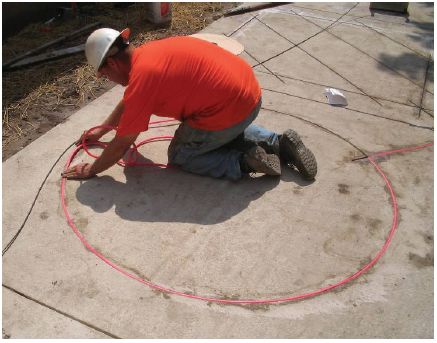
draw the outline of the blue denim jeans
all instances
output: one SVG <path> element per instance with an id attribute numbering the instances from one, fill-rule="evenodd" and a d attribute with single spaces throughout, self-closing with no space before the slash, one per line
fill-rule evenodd
<path id="1" fill-rule="evenodd" d="M 246 119 L 239 123 L 227 129 L 216 131 L 208 131 L 196 129 L 191 127 L 186 123 L 182 123 L 177 129 L 168 149 L 168 153 L 169 163 L 178 165 L 184 170 L 195 174 L 206 175 L 217 178 L 224 177 L 233 180 L 237 180 L 241 178 L 243 174 L 240 167 L 240 162 L 245 152 L 255 144 L 261 145 L 267 152 L 279 154 L 278 141 L 278 134 L 261 127 L 251 124 L 258 115 L 261 105 L 261 99 L 256 107 Z"/>

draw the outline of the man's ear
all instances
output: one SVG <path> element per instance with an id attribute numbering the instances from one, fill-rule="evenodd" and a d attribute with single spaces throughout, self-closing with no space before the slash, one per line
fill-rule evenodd
<path id="1" fill-rule="evenodd" d="M 125 28 L 121 33 L 120 35 L 122 36 L 124 42 L 127 43 L 129 42 L 129 40 L 131 32 L 130 28 Z"/>

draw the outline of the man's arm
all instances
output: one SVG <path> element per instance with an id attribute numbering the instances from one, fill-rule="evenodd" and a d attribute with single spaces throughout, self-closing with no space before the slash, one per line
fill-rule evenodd
<path id="1" fill-rule="evenodd" d="M 92 177 L 101 172 L 109 168 L 122 158 L 128 149 L 135 141 L 139 134 L 140 133 L 132 134 L 120 137 L 116 136 L 108 145 L 103 151 L 100 157 L 92 164 L 84 163 L 71 167 L 62 173 L 62 177 L 78 179 L 84 179 Z"/>
<path id="2" fill-rule="evenodd" d="M 93 175 L 97 174 L 107 169 L 113 165 L 122 158 L 131 145 L 134 143 L 139 134 L 132 134 L 121 137 L 115 137 L 104 150 L 102 154 L 92 165 L 90 169 L 90 174 Z"/>

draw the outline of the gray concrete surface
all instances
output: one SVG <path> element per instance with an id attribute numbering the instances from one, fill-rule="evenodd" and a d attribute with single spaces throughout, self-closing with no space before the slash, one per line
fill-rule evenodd
<path id="1" fill-rule="evenodd" d="M 281 178 L 259 176 L 236 183 L 187 174 L 179 171 L 115 167 L 86 182 L 67 182 L 67 206 L 83 236 L 105 257 L 136 276 L 179 291 L 216 298 L 257 299 L 288 297 L 313 291 L 346 278 L 370 261 L 380 250 L 391 227 L 393 214 L 389 193 L 382 178 L 366 160 L 351 161 L 366 154 L 433 142 L 433 4 L 411 3 L 409 22 L 405 17 L 379 13 L 370 14 L 367 3 L 296 3 L 217 20 L 204 31 L 229 35 L 246 46 L 242 55 L 253 67 L 263 89 L 263 108 L 256 122 L 279 132 L 293 127 L 317 156 L 319 171 L 316 182 L 306 183 L 293 171 L 284 168 Z M 367 273 L 346 286 L 307 300 L 260 306 L 242 306 L 218 304 L 158 292 L 119 273 L 87 250 L 68 225 L 60 203 L 60 175 L 70 149 L 56 164 L 45 183 L 24 228 L 3 257 L 3 337 L 15 338 L 434 338 L 433 255 L 433 147 L 413 152 L 390 155 L 377 161 L 390 180 L 397 196 L 400 215 L 398 229 L 385 255 Z M 48 171 L 67 147 L 87 128 L 99 123 L 110 112 L 124 91 L 117 86 L 3 163 L 3 249 L 18 232 Z M 350 104 L 345 108 L 328 106 L 323 93 L 326 86 L 342 89 Z M 140 152 L 152 161 L 165 163 L 167 142 L 159 142 L 141 147 Z M 176 126 L 163 126 L 143 134 L 141 138 L 173 133 Z M 424 86 L 429 55 L 432 63 Z M 89 159 L 81 153 L 76 161 Z"/>

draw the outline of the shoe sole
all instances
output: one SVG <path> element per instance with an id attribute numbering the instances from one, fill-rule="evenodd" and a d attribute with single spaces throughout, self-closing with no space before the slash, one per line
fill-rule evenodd
<path id="1" fill-rule="evenodd" d="M 288 130 L 283 133 L 280 146 L 281 146 L 281 155 L 288 155 L 289 161 L 286 161 L 295 165 L 304 178 L 309 180 L 313 180 L 317 173 L 317 163 L 315 157 L 311 151 L 304 145 L 299 135 L 294 130 Z"/>
<path id="2" fill-rule="evenodd" d="M 280 161 L 279 157 L 273 154 L 267 154 L 263 148 L 258 146 L 249 150 L 249 151 L 246 155 L 246 161 L 250 168 L 257 172 L 262 173 L 273 176 L 277 176 L 281 175 Z"/>

